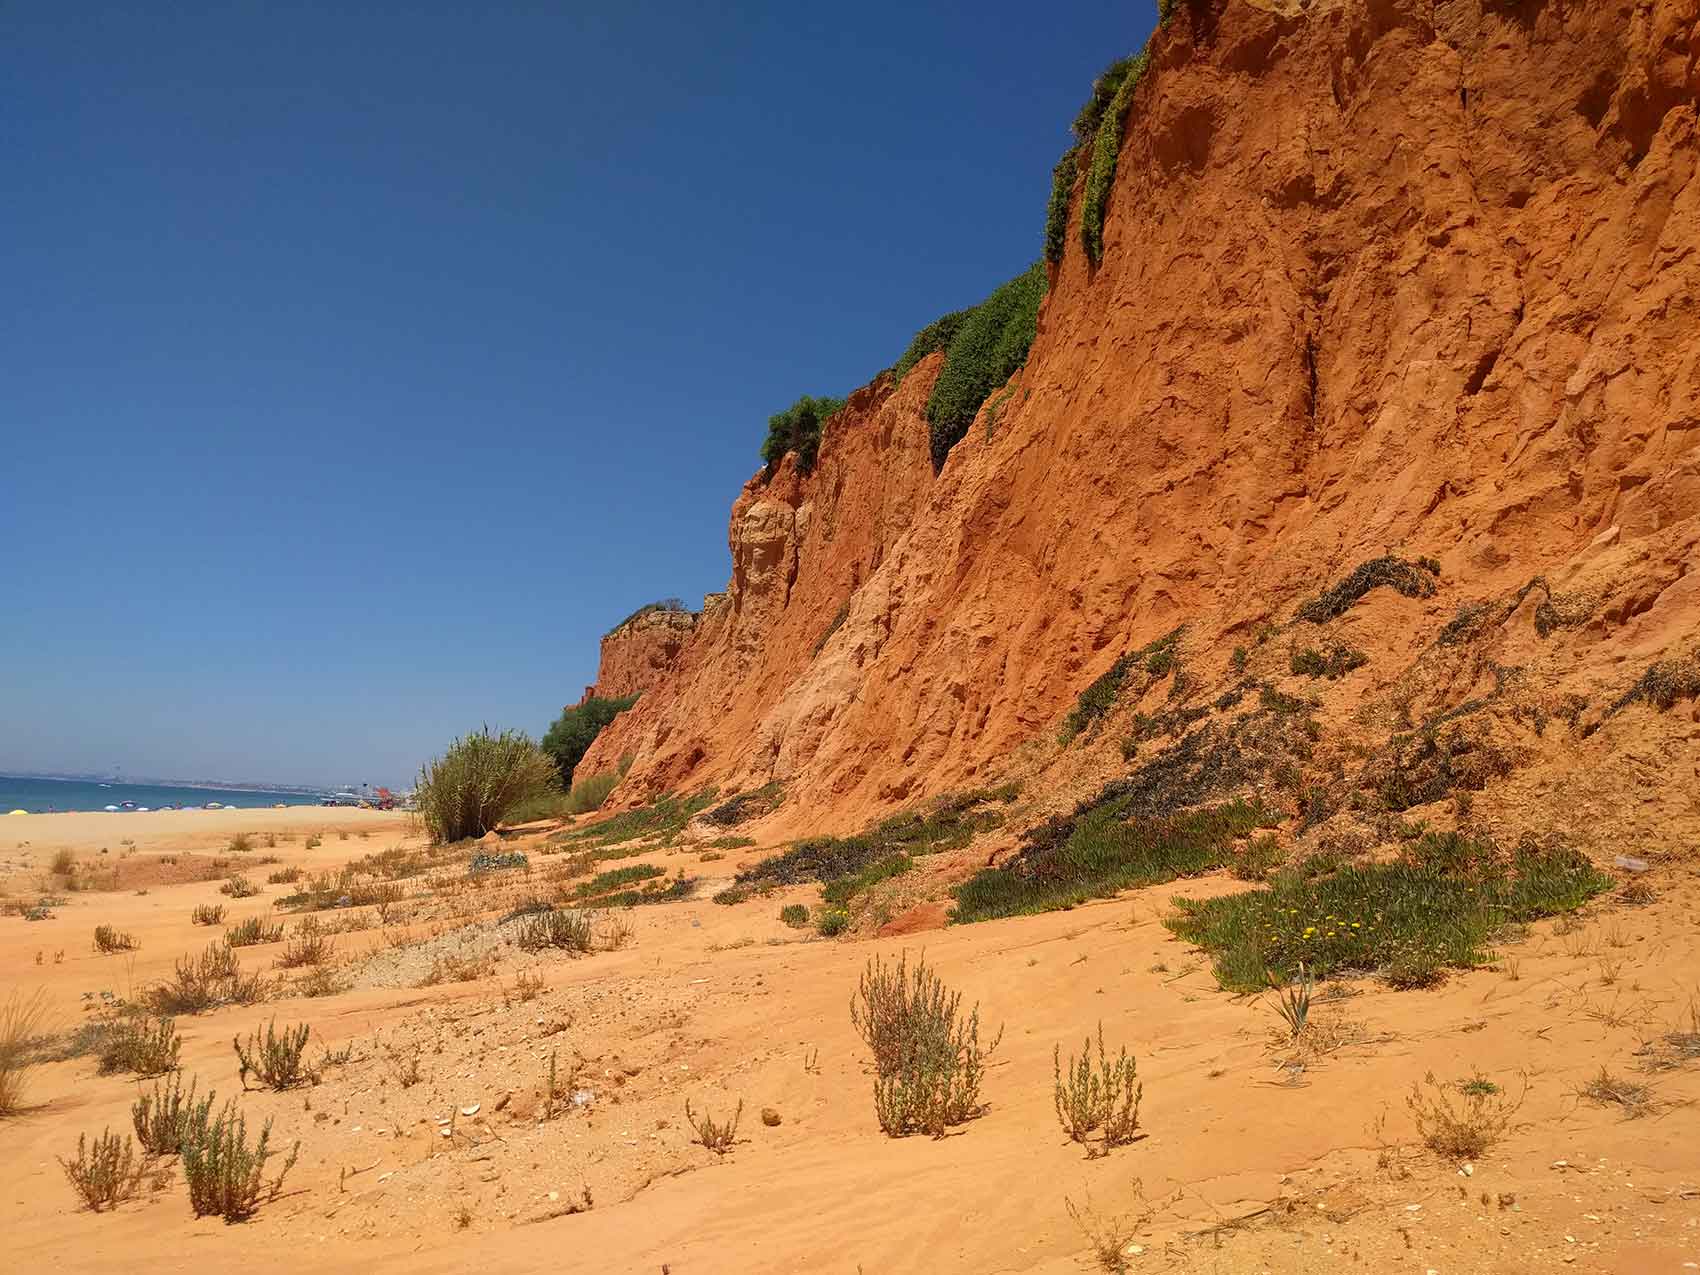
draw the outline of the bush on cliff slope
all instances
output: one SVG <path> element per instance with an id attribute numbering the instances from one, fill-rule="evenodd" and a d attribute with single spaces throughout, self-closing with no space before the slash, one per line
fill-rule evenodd
<path id="1" fill-rule="evenodd" d="M 1123 134 L 1123 127 L 1133 93 L 1147 64 L 1146 54 L 1142 53 L 1117 65 L 1121 70 L 1116 91 L 1098 126 L 1093 144 L 1092 164 L 1088 174 L 1083 201 L 1081 224 L 1082 243 L 1091 262 L 1096 265 L 1101 261 L 1103 250 L 1102 236 L 1105 211 L 1110 191 L 1113 186 Z"/>
<path id="2" fill-rule="evenodd" d="M 803 395 L 789 409 L 770 417 L 767 436 L 761 450 L 762 459 L 769 465 L 776 465 L 790 450 L 798 453 L 798 471 L 806 475 L 814 469 L 825 422 L 843 407 L 844 399 Z"/>
<path id="3" fill-rule="evenodd" d="M 622 697 L 593 697 L 579 705 L 566 708 L 545 734 L 541 743 L 542 750 L 555 761 L 563 787 L 572 785 L 576 767 L 602 730 L 621 712 L 631 707 L 639 697 L 635 694 Z"/>
<path id="4" fill-rule="evenodd" d="M 1047 288 L 1043 263 L 1037 263 L 998 289 L 966 317 L 949 344 L 944 367 L 936 381 L 927 406 L 934 471 L 941 469 L 951 447 L 965 435 L 985 398 L 1023 366 L 1036 333 L 1038 308 Z"/>
<path id="5" fill-rule="evenodd" d="M 1132 90 L 1145 66 L 1145 54 L 1118 59 L 1096 78 L 1090 95 L 1077 114 L 1072 126 L 1075 141 L 1053 170 L 1053 186 L 1047 210 L 1045 237 L 1045 260 L 1059 263 L 1064 255 L 1067 223 L 1074 184 L 1083 162 L 1087 160 L 1089 147 L 1093 150 L 1093 172 L 1097 170 L 1096 148 L 1106 116 L 1116 121 L 1115 138 L 1119 150 L 1120 128 Z M 1096 236 L 1101 243 L 1102 197 L 1098 203 Z M 1113 178 L 1115 155 L 1112 151 L 1109 161 L 1109 176 Z M 1121 109 L 1112 109 L 1119 100 Z M 1083 237 L 1087 231 L 1083 219 Z"/>
<path id="6" fill-rule="evenodd" d="M 972 312 L 971 308 L 949 313 L 932 322 L 916 333 L 911 342 L 892 369 L 895 384 L 900 383 L 914 365 L 937 350 L 947 349 L 959 329 Z"/>

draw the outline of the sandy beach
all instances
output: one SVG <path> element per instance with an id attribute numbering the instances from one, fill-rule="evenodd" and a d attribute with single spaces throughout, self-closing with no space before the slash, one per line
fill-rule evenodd
<path id="1" fill-rule="evenodd" d="M 1689 1196 L 1700 1184 L 1683 1104 L 1700 1100 L 1700 1068 L 1659 1077 L 1660 1118 L 1633 1121 L 1575 1096 L 1602 1064 L 1627 1072 L 1638 1044 L 1679 1011 L 1700 967 L 1694 881 L 1675 882 L 1624 931 L 1620 910 L 1603 905 L 1574 929 L 1543 922 L 1497 966 L 1453 978 L 1444 995 L 1401 993 L 1361 980 L 1321 1015 L 1339 1026 L 1338 1046 L 1296 1062 L 1278 1046 L 1268 1003 L 1222 995 L 1204 964 L 1160 924 L 1175 891 L 1200 897 L 1236 887 L 1225 879 L 1178 883 L 1051 915 L 861 942 L 824 941 L 779 923 L 781 905 L 814 897 L 801 887 L 737 908 L 708 902 L 745 859 L 697 843 L 640 848 L 643 861 L 699 880 L 694 899 L 622 913 L 626 936 L 585 956 L 518 950 L 500 918 L 568 868 L 545 833 L 503 839 L 533 864 L 503 880 L 467 875 L 463 848 L 408 866 L 397 906 L 310 913 L 337 933 L 331 966 L 348 990 L 303 998 L 276 942 L 238 949 L 243 966 L 278 980 L 270 1001 L 178 1018 L 184 1071 L 303 1149 L 282 1193 L 241 1227 L 192 1217 L 177 1173 L 109 1214 L 84 1211 L 57 1166 L 79 1134 L 126 1128 L 142 1083 L 78 1056 L 33 1070 L 28 1110 L 1 1129 L 0 1198 L 14 1202 L 12 1250 L 20 1268 L 74 1270 L 180 1271 L 192 1263 L 266 1270 L 533 1270 L 542 1244 L 554 1270 L 635 1272 L 1080 1271 L 1083 1240 L 1067 1208 L 1143 1198 L 1141 1269 L 1207 1272 L 1393 1269 L 1516 1273 L 1582 1255 L 1586 1271 L 1673 1270 L 1695 1256 Z M 323 872 L 377 851 L 423 852 L 402 817 L 313 809 L 142 817 L 46 816 L 9 844 L 14 898 L 59 847 L 94 862 L 120 854 L 142 876 L 163 858 L 252 860 L 257 897 L 222 896 L 221 877 L 64 894 L 47 921 L 0 917 L 0 963 L 10 986 L 46 988 L 58 1032 L 97 1016 L 103 995 L 132 1000 L 223 931 L 190 923 L 196 906 L 227 906 L 225 921 L 277 917 L 294 935 L 309 918 L 277 909 L 273 871 Z M 845 1008 L 866 960 L 921 952 L 1004 1035 L 986 1083 L 987 1112 L 942 1140 L 882 1137 L 874 1121 L 865 1053 Z M 1071 1051 L 1100 1021 L 1109 1040 L 1134 1047 L 1144 1088 L 1140 1141 L 1097 1160 L 1059 1133 L 1052 1108 L 1053 1047 Z M 1469 1172 L 1415 1150 L 1400 1099 L 1426 1074 L 1475 1069 L 1529 1089 L 1514 1131 Z M 350 1049 L 309 1088 L 242 1093 L 231 1040 L 272 1020 L 311 1025 L 314 1054 Z M 685 1102 L 726 1116 L 744 1104 L 735 1147 L 722 1158 L 693 1143 Z M 554 1062 L 582 1097 L 551 1114 L 543 1087 Z M 104 956 L 89 941 L 97 923 L 131 933 L 138 949 Z M 1391 1171 L 1373 1129 L 1381 1116 L 1401 1149 Z M 257 843 L 242 855 L 223 849 L 237 832 Z"/>

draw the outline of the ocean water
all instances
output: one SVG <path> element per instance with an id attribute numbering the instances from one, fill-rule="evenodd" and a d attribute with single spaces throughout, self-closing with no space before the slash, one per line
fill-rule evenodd
<path id="1" fill-rule="evenodd" d="M 235 808 L 260 808 L 282 803 L 290 805 L 316 805 L 319 797 L 310 794 L 119 783 L 107 785 L 83 781 L 18 778 L 0 775 L 0 818 L 16 808 L 35 813 L 55 811 L 102 811 L 104 807 L 129 801 L 154 810 L 172 806 L 202 807 L 213 800 Z M 136 811 L 120 811 L 128 815 Z"/>

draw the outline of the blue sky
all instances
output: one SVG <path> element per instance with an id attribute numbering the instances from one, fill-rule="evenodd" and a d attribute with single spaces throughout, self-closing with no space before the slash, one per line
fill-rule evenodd
<path id="1" fill-rule="evenodd" d="M 725 517 L 740 484 L 756 469 L 766 418 L 803 393 L 844 394 L 890 364 L 918 326 L 981 297 L 1038 256 L 1049 173 L 1095 72 L 1145 42 L 1155 8 L 1104 3 L 810 6 L 661 4 L 157 5 L 10 3 L 0 64 L 0 566 L 8 601 L 0 631 L 0 765 L 290 782 L 403 782 L 452 736 L 485 722 L 540 731 L 594 676 L 599 634 L 645 600 L 722 588 L 729 572 Z"/>

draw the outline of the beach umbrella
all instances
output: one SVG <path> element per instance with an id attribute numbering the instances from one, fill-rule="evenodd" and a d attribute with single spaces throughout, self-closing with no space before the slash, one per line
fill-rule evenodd
<path id="1" fill-rule="evenodd" d="M 29 812 L 23 809 L 14 809 L 9 812 L 9 815 L 17 816 L 22 815 L 27 815 Z"/>

